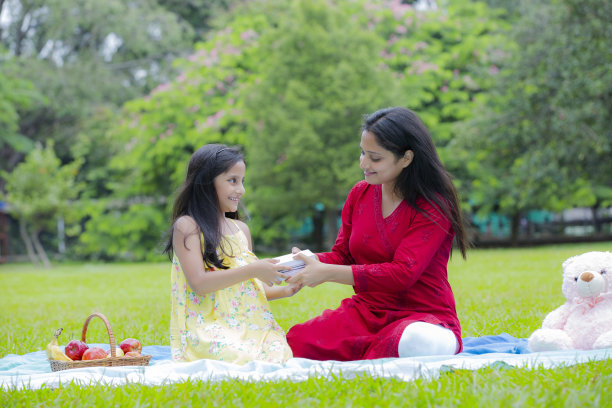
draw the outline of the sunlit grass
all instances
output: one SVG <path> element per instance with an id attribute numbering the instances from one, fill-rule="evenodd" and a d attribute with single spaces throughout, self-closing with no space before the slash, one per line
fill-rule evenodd
<path id="1" fill-rule="evenodd" d="M 49 389 L 0 392 L 0 406 L 40 405 L 45 406 L 253 406 L 270 404 L 274 406 L 448 406 L 461 404 L 467 406 L 606 406 L 612 394 L 612 362 L 608 360 L 551 370 L 501 369 L 492 367 L 474 371 L 461 370 L 442 374 L 439 379 L 406 383 L 393 379 L 374 379 L 368 376 L 330 380 L 316 379 L 295 383 L 289 381 L 248 383 L 234 380 L 212 383 L 197 381 L 158 387 L 131 385 L 116 387 L 89 387 L 67 386 L 54 391 Z M 61 343 L 80 336 L 84 320 L 91 312 L 103 312 L 110 321 L 118 341 L 126 337 L 137 337 L 146 345 L 168 345 L 169 312 L 170 306 L 169 263 L 151 264 L 92 264 L 58 265 L 49 270 L 23 264 L 0 265 L 0 357 L 12 353 L 20 354 L 43 349 L 56 328 L 64 327 Z M 456 253 L 449 266 L 449 276 L 455 295 L 464 336 L 481 336 L 505 332 L 522 339 L 539 327 L 546 314 L 564 302 L 561 290 L 561 263 L 568 257 L 592 250 L 612 250 L 612 243 L 593 244 L 566 245 L 521 249 L 473 250 L 465 262 Z M 272 302 L 272 308 L 279 324 L 286 329 L 320 313 L 323 309 L 336 307 L 342 299 L 352 293 L 351 287 L 332 284 L 326 284 L 314 289 L 306 288 L 293 297 Z M 103 323 L 93 320 L 88 330 L 88 342 L 103 343 L 109 341 Z"/>

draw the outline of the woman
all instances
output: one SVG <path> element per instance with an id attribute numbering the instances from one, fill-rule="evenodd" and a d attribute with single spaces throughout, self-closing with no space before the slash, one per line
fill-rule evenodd
<path id="1" fill-rule="evenodd" d="M 298 255 L 307 265 L 301 272 L 289 279 L 289 283 L 313 287 L 325 282 L 335 282 L 354 286 L 355 295 L 343 301 L 338 309 L 324 311 L 322 315 L 291 328 L 286 336 L 294 356 L 322 360 L 351 360 L 459 353 L 462 348 L 460 325 L 456 313 L 454 297 L 447 278 L 447 263 L 451 253 L 453 238 L 465 259 L 468 244 L 462 220 L 457 194 L 449 175 L 440 161 L 428 130 L 413 111 L 400 107 L 381 109 L 367 117 L 362 127 L 360 164 L 366 179 L 356 184 L 349 194 L 342 212 L 342 226 L 331 252 L 318 254 L 318 260 Z"/>

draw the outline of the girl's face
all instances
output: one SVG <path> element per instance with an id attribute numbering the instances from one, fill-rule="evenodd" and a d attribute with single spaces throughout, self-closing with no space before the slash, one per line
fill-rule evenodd
<path id="1" fill-rule="evenodd" d="M 367 131 L 363 131 L 361 138 L 361 145 L 360 167 L 364 170 L 365 180 L 370 184 L 389 184 L 393 186 L 401 171 L 411 163 L 413 156 L 413 152 L 409 149 L 404 156 L 399 159 L 390 151 L 382 147 L 377 141 L 375 135 Z"/>
<path id="2" fill-rule="evenodd" d="M 244 161 L 239 161 L 231 167 L 225 172 L 215 177 L 214 184 L 217 194 L 219 206 L 222 213 L 229 212 L 234 212 L 238 210 L 238 204 L 241 197 L 245 192 L 244 185 L 245 171 L 246 167 Z"/>

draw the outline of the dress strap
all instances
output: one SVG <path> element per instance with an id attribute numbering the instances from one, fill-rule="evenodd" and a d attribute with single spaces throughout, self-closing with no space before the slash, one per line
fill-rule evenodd
<path id="1" fill-rule="evenodd" d="M 242 233 L 242 230 L 234 219 L 228 218 L 234 225 L 237 229 L 236 234 L 240 233 L 241 231 Z"/>
<path id="2" fill-rule="evenodd" d="M 236 227 L 238 231 L 234 234 L 232 234 L 237 236 L 237 239 L 241 240 L 246 249 L 248 250 L 248 243 L 247 238 L 244 232 L 237 223 L 234 219 L 229 218 L 229 219 Z"/>

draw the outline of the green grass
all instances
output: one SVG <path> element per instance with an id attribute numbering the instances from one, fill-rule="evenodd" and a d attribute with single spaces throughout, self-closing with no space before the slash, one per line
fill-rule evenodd
<path id="1" fill-rule="evenodd" d="M 391 379 L 376 379 L 366 376 L 328 380 L 315 378 L 295 383 L 289 381 L 252 383 L 234 380 L 212 383 L 195 381 L 158 387 L 131 385 L 116 387 L 81 387 L 70 385 L 55 390 L 47 389 L 0 392 L 0 406 L 255 406 L 269 404 L 273 406 L 451 406 L 612 406 L 612 361 L 608 360 L 549 370 L 505 369 L 490 367 L 475 371 L 460 370 L 444 373 L 436 380 L 419 380 L 407 383 Z M 118 341 L 126 337 L 138 337 L 145 345 L 158 344 L 168 345 L 169 309 L 169 263 L 156 264 L 91 264 L 57 265 L 48 270 L 21 264 L 0 265 L 0 357 L 10 353 L 20 354 L 43 349 L 56 328 L 65 327 L 60 343 L 79 337 L 85 319 L 91 312 L 103 312 L 109 319 Z M 517 337 L 526 337 L 540 326 L 545 315 L 565 301 L 561 292 L 561 263 L 568 257 L 591 250 L 612 250 L 612 242 L 519 249 L 473 250 L 465 262 L 456 254 L 449 266 L 449 276 L 455 295 L 464 336 L 480 336 L 505 332 Z M 306 288 L 292 298 L 271 302 L 279 324 L 285 329 L 320 313 L 323 309 L 336 307 L 342 299 L 353 292 L 349 286 L 326 284 L 314 289 Z M 108 338 L 101 320 L 93 319 L 88 330 L 88 342 L 105 343 Z"/>

